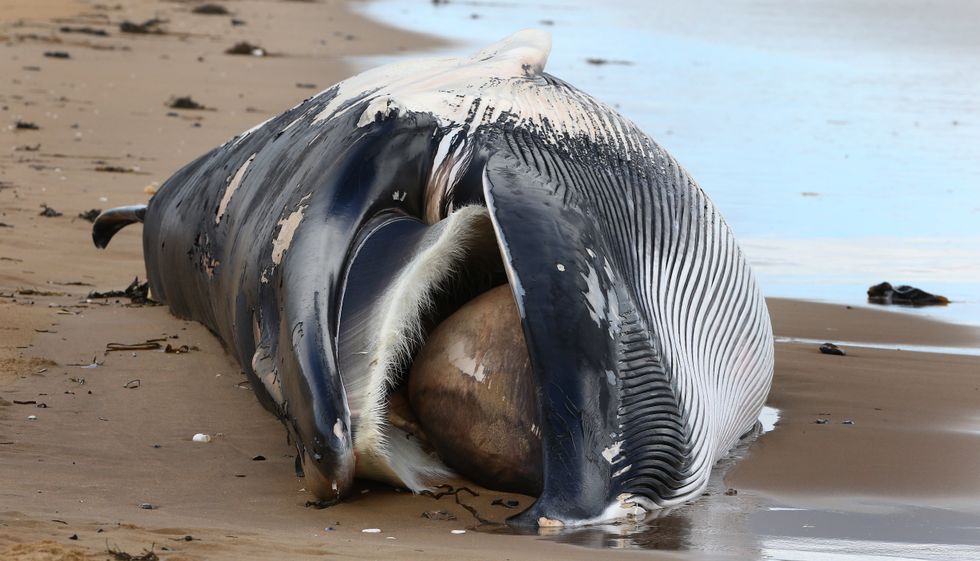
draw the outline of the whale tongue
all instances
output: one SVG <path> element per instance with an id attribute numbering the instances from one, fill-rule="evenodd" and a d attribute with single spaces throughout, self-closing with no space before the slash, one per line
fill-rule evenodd
<path id="1" fill-rule="evenodd" d="M 502 285 L 478 296 L 441 323 L 430 335 L 414 360 L 408 382 L 410 404 L 427 438 L 442 460 L 462 475 L 487 488 L 537 495 L 540 491 L 542 478 L 541 439 L 538 417 L 536 392 L 525 340 L 510 285 Z"/>

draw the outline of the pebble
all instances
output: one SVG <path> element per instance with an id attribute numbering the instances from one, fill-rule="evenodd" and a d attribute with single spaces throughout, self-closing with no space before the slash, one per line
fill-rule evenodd
<path id="1" fill-rule="evenodd" d="M 192 437 L 192 441 L 197 442 L 209 442 L 213 439 L 210 435 L 202 433 L 197 433 Z"/>
<path id="2" fill-rule="evenodd" d="M 855 424 L 853 420 L 847 419 L 849 420 L 844 420 L 843 419 L 842 424 L 847 425 L 853 425 Z"/>
<path id="3" fill-rule="evenodd" d="M 830 421 L 827 419 L 817 419 L 815 422 L 815 424 L 826 424 Z"/>
<path id="4" fill-rule="evenodd" d="M 451 530 L 451 534 L 457 534 L 455 535 L 465 534 L 466 532 L 466 530 L 462 530 L 454 529 L 456 530 Z"/>
<path id="5" fill-rule="evenodd" d="M 151 510 L 155 508 L 151 503 L 140 503 L 138 508 L 149 510 Z"/>
<path id="6" fill-rule="evenodd" d="M 27 418 L 27 420 L 37 420 L 37 416 L 35 415 L 29 415 Z"/>

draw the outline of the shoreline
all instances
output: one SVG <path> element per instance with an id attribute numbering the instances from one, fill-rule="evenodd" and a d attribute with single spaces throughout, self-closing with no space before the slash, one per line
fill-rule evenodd
<path id="1" fill-rule="evenodd" d="M 140 228 L 132 227 L 118 234 L 107 252 L 93 249 L 83 211 L 146 201 L 147 193 L 190 159 L 353 72 L 352 56 L 440 46 L 440 39 L 403 32 L 362 18 L 344 2 L 238 2 L 226 4 L 246 25 L 230 26 L 230 16 L 190 15 L 188 4 L 134 0 L 119 10 L 94 10 L 94 2 L 52 1 L 49 5 L 84 5 L 82 13 L 18 25 L 0 21 L 0 68 L 12 81 L 0 94 L 4 125 L 30 120 L 40 130 L 0 130 L 0 217 L 0 279 L 0 479 L 0 557 L 15 559 L 102 559 L 108 545 L 135 554 L 152 547 L 165 560 L 269 558 L 315 559 L 325 554 L 420 559 L 545 558 L 592 559 L 596 552 L 564 545 L 655 548 L 662 551 L 608 552 L 627 559 L 706 558 L 720 553 L 711 539 L 731 540 L 738 553 L 765 551 L 765 532 L 785 531 L 764 521 L 761 530 L 746 523 L 779 503 L 801 508 L 839 507 L 853 510 L 861 500 L 970 510 L 952 499 L 977 500 L 980 486 L 969 477 L 979 471 L 976 418 L 978 357 L 849 348 L 847 357 L 822 356 L 813 345 L 777 343 L 777 374 L 769 402 L 780 414 L 775 429 L 756 438 L 729 471 L 719 470 L 711 495 L 646 524 L 656 538 L 633 528 L 594 529 L 546 538 L 490 533 L 450 496 L 437 500 L 363 482 L 363 493 L 324 511 L 306 508 L 303 480 L 294 477 L 292 452 L 280 423 L 258 405 L 235 363 L 203 326 L 174 318 L 165 307 L 132 307 L 124 299 L 86 300 L 88 292 L 125 288 L 135 276 L 144 277 Z M 980 347 L 979 330 L 901 313 L 782 299 L 768 299 L 777 337 L 959 347 Z M 480 497 L 461 496 L 461 501 L 497 523 L 514 512 L 490 503 L 501 496 L 527 504 L 528 497 L 478 489 Z M 154 350 L 105 353 L 107 343 L 131 343 L 164 337 L 193 349 L 177 355 Z M 121 35 L 119 21 L 167 18 L 164 35 Z M 242 39 L 260 44 L 275 57 L 230 56 L 222 51 Z M 166 108 L 168 99 L 188 94 L 211 110 L 181 111 Z M 83 37 L 56 31 L 60 25 L 104 27 L 109 37 Z M 449 512 L 456 520 L 425 520 L 422 512 Z M 63 213 L 59 218 L 38 216 L 43 203 Z M 210 444 L 190 441 L 198 431 L 216 436 Z M 68 51 L 70 59 L 44 57 L 50 50 Z M 727 529 L 707 538 L 711 523 Z M 823 412 L 834 422 L 814 425 Z"/>

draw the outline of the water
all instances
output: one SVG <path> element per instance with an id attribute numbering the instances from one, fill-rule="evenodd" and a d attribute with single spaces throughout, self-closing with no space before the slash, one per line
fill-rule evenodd
<path id="1" fill-rule="evenodd" d="M 451 2 L 437 5 L 421 0 L 381 0 L 360 5 L 362 12 L 393 25 L 440 35 L 458 42 L 445 53 L 469 52 L 519 29 L 533 26 L 550 30 L 555 43 L 547 70 L 614 106 L 671 151 L 708 192 L 731 224 L 767 295 L 861 304 L 867 287 L 886 280 L 896 284 L 911 284 L 950 297 L 954 305 L 905 311 L 963 323 L 980 324 L 980 54 L 980 37 L 973 24 L 980 19 L 980 4 L 961 1 L 824 0 L 820 2 L 771 2 L 759 0 L 665 2 L 570 0 L 527 2 Z M 395 57 L 375 57 L 361 61 L 365 67 L 392 61 Z M 604 58 L 608 64 L 589 64 L 589 58 Z"/>
<path id="2" fill-rule="evenodd" d="M 695 558 L 744 560 L 749 559 L 789 561 L 885 561 L 914 560 L 943 561 L 974 561 L 980 558 L 980 511 L 960 512 L 948 509 L 888 503 L 873 499 L 853 498 L 847 501 L 831 498 L 824 502 L 838 503 L 840 508 L 779 502 L 744 490 L 731 495 L 723 479 L 727 470 L 741 459 L 756 439 L 764 439 L 771 430 L 778 430 L 779 410 L 766 406 L 760 415 L 760 430 L 740 443 L 712 472 L 706 493 L 698 499 L 682 505 L 652 512 L 644 521 L 563 529 L 540 529 L 538 534 L 562 543 L 599 549 L 654 550 L 692 552 Z M 512 533 L 514 529 L 493 525 L 476 529 L 496 533 Z"/>

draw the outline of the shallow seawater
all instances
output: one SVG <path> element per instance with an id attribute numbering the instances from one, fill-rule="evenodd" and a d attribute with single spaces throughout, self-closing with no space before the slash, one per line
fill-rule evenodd
<path id="1" fill-rule="evenodd" d="M 755 435 L 747 438 L 713 470 L 706 493 L 692 502 L 649 514 L 643 521 L 557 530 L 539 530 L 542 538 L 577 546 L 598 549 L 651 550 L 687 553 L 698 559 L 755 559 L 789 561 L 883 561 L 912 560 L 941 561 L 975 561 L 980 558 L 980 512 L 960 512 L 946 509 L 885 503 L 871 499 L 851 499 L 834 508 L 781 502 L 749 492 L 733 492 L 724 484 L 724 476 L 731 467 L 741 459 L 755 440 L 778 428 L 779 410 L 766 406 L 760 415 L 760 425 Z M 496 525 L 476 529 L 498 533 L 513 533 L 512 529 Z"/>
<path id="2" fill-rule="evenodd" d="M 460 43 L 444 52 L 456 54 L 476 49 L 521 28 L 536 27 L 551 31 L 554 44 L 547 70 L 614 106 L 662 144 L 696 177 L 732 225 L 767 295 L 857 304 L 864 302 L 867 287 L 882 281 L 913 285 L 948 296 L 954 303 L 946 307 L 899 310 L 962 323 L 980 324 L 980 69 L 979 4 L 961 0 L 879 2 L 871 0 L 777 3 L 754 0 L 727 2 L 544 0 L 538 2 L 379 0 L 359 5 L 362 12 L 390 24 L 443 36 Z M 390 56 L 362 60 L 365 67 L 393 60 Z"/>

